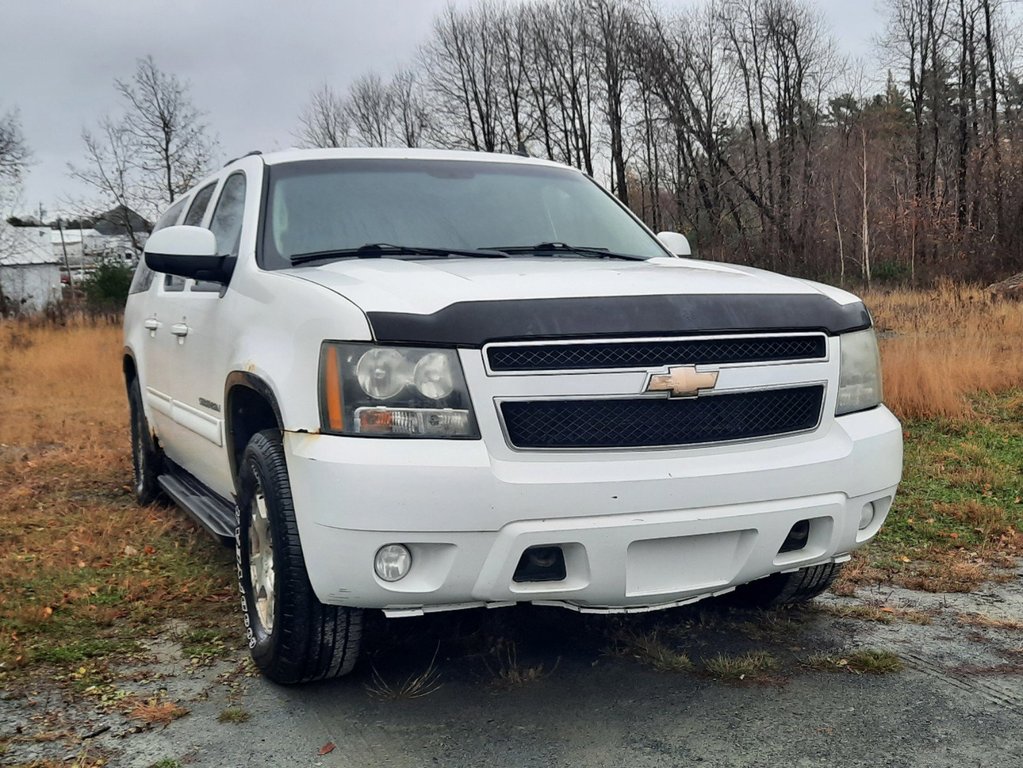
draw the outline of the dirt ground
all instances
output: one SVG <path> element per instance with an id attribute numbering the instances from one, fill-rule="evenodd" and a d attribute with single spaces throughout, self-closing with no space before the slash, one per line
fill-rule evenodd
<path id="1" fill-rule="evenodd" d="M 112 682 L 89 687 L 42 679 L 27 690 L 7 690 L 0 701 L 0 764 L 177 768 L 181 766 L 636 766 L 899 766 L 1012 768 L 1023 765 L 1023 562 L 1011 581 L 983 586 L 973 594 L 930 594 L 880 586 L 861 590 L 856 597 L 825 596 L 807 610 L 768 613 L 737 608 L 724 599 L 667 612 L 625 618 L 584 616 L 562 610 L 522 607 L 373 622 L 369 628 L 370 653 L 352 678 L 293 688 L 277 687 L 254 674 L 243 649 L 229 649 L 214 659 L 186 657 L 171 626 L 163 636 L 146 640 L 147 653 L 118 667 Z M 151 703 L 156 714 L 148 724 L 126 717 L 115 702 L 128 694 Z M 884 668 L 867 671 L 855 661 L 865 655 L 885 661 Z M 650 647 L 669 650 L 655 662 Z M 741 659 L 760 660 L 744 673 Z"/>

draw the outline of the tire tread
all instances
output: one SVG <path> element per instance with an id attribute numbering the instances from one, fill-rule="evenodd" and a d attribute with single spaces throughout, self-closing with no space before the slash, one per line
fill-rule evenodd
<path id="1" fill-rule="evenodd" d="M 253 658 L 266 676 L 278 683 L 291 684 L 334 678 L 349 674 L 356 662 L 360 646 L 362 613 L 360 609 L 326 605 L 320 602 L 313 591 L 307 573 L 297 525 L 284 452 L 277 430 L 265 430 L 254 435 L 245 451 L 242 463 L 242 494 L 239 500 L 239 515 L 245 515 L 251 486 L 246 474 L 257 468 L 266 476 L 261 478 L 271 517 L 271 529 L 278 531 L 274 541 L 278 609 L 273 636 L 253 647 Z M 246 592 L 247 569 L 239 568 L 239 575 L 251 622 L 257 621 Z M 242 551 L 242 526 L 239 526 L 236 544 L 240 558 Z"/>

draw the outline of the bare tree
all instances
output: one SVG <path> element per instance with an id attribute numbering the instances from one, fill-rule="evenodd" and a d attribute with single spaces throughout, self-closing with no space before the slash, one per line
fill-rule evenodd
<path id="1" fill-rule="evenodd" d="M 437 117 L 434 123 L 434 139 L 440 146 L 455 147 L 492 152 L 497 149 L 500 129 L 499 78 L 496 59 L 498 49 L 493 40 L 493 6 L 485 2 L 461 12 L 450 4 L 435 20 L 431 38 L 420 51 L 420 64 L 426 73 L 427 85 Z"/>
<path id="2" fill-rule="evenodd" d="M 401 143 L 410 148 L 418 147 L 423 144 L 430 127 L 429 109 L 423 94 L 419 78 L 413 69 L 406 68 L 399 71 L 394 77 L 390 86 L 393 118 L 395 125 L 394 131 Z"/>
<path id="3" fill-rule="evenodd" d="M 14 230 L 6 223 L 6 217 L 14 212 L 14 207 L 20 203 L 21 181 L 30 160 L 30 152 L 22 132 L 19 114 L 15 109 L 0 115 L 0 265 L 7 255 L 14 237 Z M 8 310 L 8 303 L 0 283 L 0 317 Z"/>
<path id="4" fill-rule="evenodd" d="M 126 107 L 124 126 L 133 143 L 138 163 L 143 173 L 143 183 L 150 187 L 154 200 L 160 203 L 171 203 L 179 195 L 191 188 L 208 171 L 217 144 L 209 137 L 203 113 L 192 103 L 187 84 L 183 83 L 173 74 L 159 71 L 151 55 L 137 61 L 136 70 L 130 80 L 115 80 L 115 88 L 123 99 Z"/>
<path id="5" fill-rule="evenodd" d="M 609 147 L 612 172 L 612 190 L 626 206 L 629 202 L 626 168 L 625 134 L 626 96 L 630 78 L 628 67 L 629 38 L 636 34 L 635 28 L 637 23 L 630 5 L 624 0 L 590 0 L 590 12 L 593 17 L 595 43 L 598 49 L 597 67 L 603 90 L 603 114 L 609 134 Z"/>
<path id="6" fill-rule="evenodd" d="M 30 152 L 22 132 L 20 116 L 17 110 L 11 110 L 0 116 L 0 186 L 17 184 L 21 179 L 27 167 L 30 157 Z"/>
<path id="7" fill-rule="evenodd" d="M 142 249 L 139 234 L 135 229 L 131 211 L 146 211 L 148 203 L 140 177 L 146 173 L 136 154 L 134 139 L 123 121 L 116 121 L 110 118 L 102 118 L 96 130 L 82 129 L 82 139 L 86 149 L 83 165 L 69 165 L 70 175 L 89 186 L 96 194 L 100 204 L 97 208 L 97 212 L 110 205 L 117 223 L 126 232 L 134 249 L 140 253 Z"/>
<path id="8" fill-rule="evenodd" d="M 385 147 L 390 144 L 395 106 L 394 95 L 390 87 L 373 71 L 356 79 L 350 90 L 347 102 L 347 112 L 357 139 L 367 146 L 376 147 Z"/>
<path id="9" fill-rule="evenodd" d="M 115 89 L 122 98 L 124 110 L 120 117 L 103 117 L 96 130 L 83 129 L 84 157 L 81 164 L 69 164 L 69 174 L 92 189 L 96 196 L 95 212 L 103 211 L 113 204 L 113 214 L 138 250 L 139 244 L 132 218 L 132 212 L 152 217 L 193 186 L 210 170 L 217 142 L 209 136 L 202 114 L 192 102 L 186 85 L 175 76 L 158 70 L 151 56 L 138 61 L 131 80 L 115 80 Z"/>
<path id="10" fill-rule="evenodd" d="M 347 106 L 343 98 L 329 85 L 324 84 L 310 95 L 310 99 L 299 116 L 299 126 L 295 135 L 302 146 L 313 148 L 329 148 L 344 147 L 349 144 L 351 127 Z"/>

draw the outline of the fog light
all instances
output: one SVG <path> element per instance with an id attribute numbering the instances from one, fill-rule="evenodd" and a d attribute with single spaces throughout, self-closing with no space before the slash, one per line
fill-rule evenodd
<path id="1" fill-rule="evenodd" d="M 513 575 L 513 581 L 518 583 L 533 582 L 562 581 L 566 578 L 566 565 L 563 551 L 560 546 L 533 546 L 524 551 Z"/>
<path id="2" fill-rule="evenodd" d="M 779 554 L 798 551 L 804 549 L 808 542 L 810 530 L 810 520 L 802 520 L 794 524 L 779 550 Z"/>
<path id="3" fill-rule="evenodd" d="M 409 572 L 412 562 L 411 552 L 402 544 L 389 544 L 380 548 L 376 554 L 374 564 L 376 575 L 381 579 L 388 582 L 395 582 L 405 577 Z"/>
<path id="4" fill-rule="evenodd" d="M 859 523 L 859 530 L 864 530 L 873 522 L 875 514 L 875 510 L 873 502 L 869 502 L 863 506 Z"/>

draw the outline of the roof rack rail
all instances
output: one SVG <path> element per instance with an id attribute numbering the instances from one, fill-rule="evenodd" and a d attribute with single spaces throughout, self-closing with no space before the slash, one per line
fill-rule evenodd
<path id="1" fill-rule="evenodd" d="M 226 167 L 237 161 L 245 157 L 257 155 L 263 155 L 262 151 L 258 150 L 252 150 L 240 156 L 231 159 L 226 162 L 222 167 Z"/>

